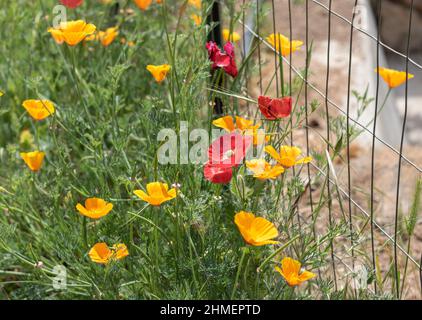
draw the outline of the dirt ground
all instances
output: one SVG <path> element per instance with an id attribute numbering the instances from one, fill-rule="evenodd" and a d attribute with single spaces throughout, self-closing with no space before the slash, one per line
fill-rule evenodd
<path id="1" fill-rule="evenodd" d="M 309 39 L 313 41 L 314 49 L 312 54 L 310 82 L 332 101 L 344 110 L 347 99 L 347 89 L 350 33 L 350 25 L 333 15 L 332 22 L 330 61 L 330 73 L 328 91 L 326 89 L 328 34 L 328 10 L 309 0 Z M 371 169 L 371 144 L 360 140 L 351 146 L 352 199 L 360 206 L 353 205 L 354 230 L 365 229 L 359 238 L 359 249 L 366 258 L 362 263 L 370 265 L 371 259 L 369 229 L 366 217 L 362 210 L 370 213 Z M 374 214 L 376 223 L 392 237 L 394 232 L 398 166 L 399 156 L 389 148 L 379 143 L 376 148 L 374 203 Z M 403 160 L 400 187 L 399 205 L 401 214 L 399 223 L 401 224 L 408 211 L 415 188 L 416 180 L 421 178 L 420 171 Z M 321 136 L 326 136 L 324 98 L 317 92 L 309 87 L 309 102 L 316 98 L 320 103 L 320 110 L 311 116 L 310 142 L 313 150 L 322 151 L 326 146 Z M 381 271 L 385 277 L 393 260 L 393 245 L 381 231 L 376 228 L 375 232 L 377 255 Z M 306 28 L 304 4 L 292 4 L 292 38 L 304 41 Z M 408 275 L 403 297 L 409 299 L 422 299 L 419 277 L 419 271 L 414 263 L 410 262 Z M 274 2 L 276 7 L 276 31 L 289 37 L 288 1 L 279 0 Z M 263 76 L 264 88 L 268 85 L 274 73 L 274 53 L 263 45 L 262 50 Z M 350 251 L 346 239 L 339 239 L 336 245 L 340 249 L 336 253 L 339 258 L 338 267 L 339 274 L 349 273 L 345 265 L 351 266 Z M 422 252 L 422 218 L 419 214 L 416 231 L 411 237 L 411 255 L 419 263 Z M 366 59 L 361 35 L 355 32 L 354 39 L 353 68 L 359 69 L 359 64 Z M 333 11 L 351 20 L 354 0 L 334 0 Z M 420 146 L 405 145 L 404 155 L 418 167 L 422 166 Z M 335 168 L 341 188 L 347 192 L 347 168 L 344 161 L 335 162 Z M 305 66 L 306 51 L 302 49 L 294 54 L 292 64 L 300 70 Z M 255 77 L 251 82 L 249 95 L 256 99 L 260 95 L 258 81 Z M 295 132 L 294 143 L 302 146 L 305 139 L 305 129 Z M 267 19 L 261 35 L 265 36 L 273 32 L 271 19 Z M 354 76 L 351 85 L 352 90 L 362 88 L 362 77 Z M 335 218 L 339 220 L 342 216 L 338 203 L 334 202 L 333 209 Z M 330 117 L 337 117 L 341 112 L 329 104 Z M 303 218 L 310 214 L 309 203 L 301 206 Z M 398 242 L 406 249 L 408 236 L 400 235 Z M 267 95 L 275 96 L 275 83 L 273 83 Z M 403 270 L 405 256 L 399 252 L 400 265 Z M 285 65 L 285 80 L 289 81 L 289 72 Z M 356 108 L 356 102 L 352 97 L 351 108 Z M 343 205 L 347 208 L 347 198 L 343 196 Z M 392 284 L 388 279 L 385 288 L 389 288 Z M 321 190 L 314 189 L 316 197 Z M 327 5 L 328 1 L 320 0 L 319 2 Z M 303 94 L 300 103 L 304 104 Z M 321 221 L 321 228 L 326 223 Z M 359 70 L 355 74 L 359 75 Z"/>

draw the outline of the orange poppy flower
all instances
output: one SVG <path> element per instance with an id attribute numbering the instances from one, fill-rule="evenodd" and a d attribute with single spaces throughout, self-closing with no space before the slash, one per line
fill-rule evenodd
<path id="1" fill-rule="evenodd" d="M 33 119 L 38 120 L 42 120 L 48 117 L 56 111 L 52 102 L 48 100 L 34 100 L 30 99 L 32 100 L 25 100 L 22 105 L 27 111 Z"/>
<path id="2" fill-rule="evenodd" d="M 108 28 L 104 31 L 99 31 L 98 36 L 98 38 L 103 46 L 106 47 L 110 45 L 112 43 L 119 33 L 117 27 L 112 27 Z"/>
<path id="3" fill-rule="evenodd" d="M 263 159 L 255 159 L 250 161 L 246 161 L 246 165 L 248 169 L 252 171 L 254 175 L 253 176 L 258 179 L 260 180 L 264 180 L 275 179 L 279 176 L 285 171 L 283 167 L 279 165 L 277 165 L 273 166 Z"/>
<path id="4" fill-rule="evenodd" d="M 32 171 L 36 172 L 40 170 L 42 166 L 45 155 L 45 153 L 44 152 L 36 151 L 32 151 L 34 152 L 24 153 L 20 153 L 21 158 L 23 159 L 26 164 Z"/>
<path id="5" fill-rule="evenodd" d="M 301 263 L 298 261 L 288 257 L 285 257 L 281 262 L 281 268 L 276 265 L 275 270 L 281 274 L 284 279 L 285 279 L 289 286 L 297 286 L 306 281 L 315 277 L 316 276 L 314 273 L 307 271 L 300 272 L 301 270 Z"/>
<path id="6" fill-rule="evenodd" d="M 308 163 L 312 161 L 312 157 L 307 157 L 298 159 L 302 152 L 300 148 L 296 147 L 286 146 L 281 146 L 279 154 L 272 146 L 266 146 L 265 151 L 281 165 L 285 168 L 289 168 L 299 164 L 304 164 Z"/>
<path id="7" fill-rule="evenodd" d="M 240 40 L 241 39 L 241 35 L 240 37 L 239 33 L 233 31 L 230 35 L 230 30 L 228 29 L 223 29 L 222 33 L 224 41 L 227 42 L 236 42 Z"/>
<path id="8" fill-rule="evenodd" d="M 281 55 L 284 57 L 288 56 L 291 52 L 293 53 L 299 49 L 303 44 L 303 42 L 301 41 L 295 40 L 291 41 L 286 37 L 283 35 L 279 33 L 275 34 L 272 34 L 266 38 L 267 42 L 278 52 L 280 53 L 280 47 L 281 49 Z"/>
<path id="9" fill-rule="evenodd" d="M 89 252 L 89 256 L 93 262 L 101 264 L 107 264 L 111 261 L 119 260 L 129 255 L 128 249 L 125 244 L 115 244 L 110 249 L 106 243 L 97 243 L 91 248 Z"/>
<path id="10" fill-rule="evenodd" d="M 144 11 L 147 10 L 150 6 L 152 2 L 152 0 L 134 0 L 135 4 L 142 10 Z"/>
<path id="11" fill-rule="evenodd" d="M 273 223 L 270 222 L 264 218 L 260 217 L 257 217 L 252 213 L 242 211 L 235 214 L 235 222 L 240 232 L 246 243 L 255 246 L 261 246 L 269 244 L 277 244 L 277 241 L 271 240 L 278 236 L 278 232 Z"/>
<path id="12" fill-rule="evenodd" d="M 77 210 L 83 215 L 92 219 L 98 219 L 108 214 L 113 208 L 113 204 L 109 203 L 108 203 L 102 199 L 98 198 L 90 198 L 85 200 L 85 206 L 82 205 L 78 203 L 76 207 Z"/>
<path id="13" fill-rule="evenodd" d="M 194 22 L 196 26 L 197 26 L 201 25 L 202 21 L 202 17 L 196 14 L 192 14 L 191 17 L 191 18 Z"/>
<path id="14" fill-rule="evenodd" d="M 414 78 L 414 75 L 409 73 L 406 78 L 406 72 L 403 72 L 385 68 L 379 68 L 374 70 L 378 73 L 384 80 L 391 89 L 395 88 L 402 85 L 403 84 L 408 80 Z"/>
<path id="15" fill-rule="evenodd" d="M 202 5 L 202 1 L 200 0 L 189 0 L 189 2 L 188 0 L 189 4 L 199 9 L 201 9 Z"/>
<path id="16" fill-rule="evenodd" d="M 159 83 L 163 81 L 166 77 L 168 73 L 171 69 L 171 66 L 167 64 L 163 64 L 165 65 L 148 65 L 146 68 L 152 75 L 157 82 Z"/>
<path id="17" fill-rule="evenodd" d="M 165 183 L 157 182 L 153 182 L 146 185 L 147 193 L 141 190 L 134 190 L 134 194 L 144 201 L 149 203 L 151 205 L 155 206 L 159 206 L 163 203 L 172 199 L 176 197 L 177 193 L 175 188 L 168 190 L 168 185 Z"/>
<path id="18" fill-rule="evenodd" d="M 254 125 L 253 121 L 249 120 L 236 116 L 234 122 L 232 116 L 226 116 L 221 118 L 217 119 L 212 122 L 215 126 L 223 129 L 231 133 L 237 131 L 243 134 L 253 136 L 253 141 L 254 145 L 258 145 L 260 136 L 259 138 L 260 131 L 259 133 L 260 124 Z"/>
<path id="19" fill-rule="evenodd" d="M 62 22 L 58 28 L 49 28 L 48 31 L 52 36 L 58 44 L 66 43 L 70 46 L 74 46 L 81 42 L 88 36 L 94 33 L 96 29 L 96 26 L 92 24 L 88 24 L 82 20 Z"/>

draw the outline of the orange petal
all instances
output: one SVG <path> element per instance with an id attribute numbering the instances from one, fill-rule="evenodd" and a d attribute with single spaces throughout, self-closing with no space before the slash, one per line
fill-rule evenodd
<path id="1" fill-rule="evenodd" d="M 227 116 L 220 118 L 213 121 L 212 124 L 217 127 L 224 129 L 229 132 L 233 132 L 235 129 L 235 127 L 233 119 L 231 116 Z"/>
<path id="2" fill-rule="evenodd" d="M 108 263 L 111 256 L 112 256 L 112 252 L 109 248 L 106 243 L 98 243 L 93 246 L 89 252 L 89 256 L 93 262 L 95 262 L 101 264 L 106 264 Z"/>

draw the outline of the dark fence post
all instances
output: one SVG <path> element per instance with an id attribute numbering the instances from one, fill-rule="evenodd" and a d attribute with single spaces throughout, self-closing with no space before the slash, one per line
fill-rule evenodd
<path id="1" fill-rule="evenodd" d="M 220 5 L 219 1 L 213 1 L 212 8 L 210 13 L 207 17 L 207 24 L 212 26 L 210 31 L 208 34 L 208 41 L 213 41 L 220 47 L 222 47 L 222 34 L 221 30 L 220 9 Z M 213 94 L 214 98 L 213 102 L 214 110 L 214 114 L 219 115 L 223 115 L 223 103 L 221 98 L 217 97 Z M 215 77 L 213 72 L 213 81 L 212 85 L 211 85 L 213 89 L 218 89 L 222 88 L 223 84 L 223 77 Z"/>

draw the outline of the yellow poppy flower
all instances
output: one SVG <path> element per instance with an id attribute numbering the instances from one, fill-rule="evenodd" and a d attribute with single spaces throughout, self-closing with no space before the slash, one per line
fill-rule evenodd
<path id="1" fill-rule="evenodd" d="M 134 0 L 135 4 L 142 10 L 144 11 L 148 9 L 152 2 L 152 0 Z"/>
<path id="2" fill-rule="evenodd" d="M 1 98 L 4 94 L 4 92 L 0 90 L 0 96 Z"/>
<path id="3" fill-rule="evenodd" d="M 275 270 L 279 272 L 286 281 L 289 286 L 297 286 L 306 281 L 315 277 L 316 276 L 314 273 L 307 271 L 300 272 L 301 270 L 301 264 L 300 262 L 286 256 L 281 262 L 281 268 L 276 265 Z"/>
<path id="4" fill-rule="evenodd" d="M 192 14 L 191 17 L 191 18 L 194 22 L 196 26 L 197 26 L 201 25 L 202 21 L 202 17 L 196 14 Z"/>
<path id="5" fill-rule="evenodd" d="M 52 102 L 48 100 L 34 100 L 30 99 L 32 100 L 25 100 L 22 105 L 27 111 L 33 119 L 38 120 L 42 120 L 48 117 L 56 111 Z"/>
<path id="6" fill-rule="evenodd" d="M 283 167 L 279 165 L 273 166 L 263 159 L 255 159 L 250 161 L 246 161 L 246 165 L 248 169 L 252 171 L 254 175 L 254 177 L 260 180 L 276 179 L 279 176 L 285 171 Z"/>
<path id="7" fill-rule="evenodd" d="M 399 86 L 400 86 L 406 82 L 407 79 L 410 80 L 410 79 L 414 78 L 414 74 L 407 74 L 407 78 L 406 80 L 406 72 L 403 72 L 385 68 L 379 68 L 374 70 L 376 71 L 374 72 L 378 72 L 379 74 L 384 80 L 391 89 L 395 88 Z"/>
<path id="8" fill-rule="evenodd" d="M 108 214 L 113 208 L 113 204 L 109 203 L 108 203 L 102 199 L 98 198 L 90 198 L 85 200 L 85 206 L 82 205 L 78 203 L 76 207 L 77 210 L 83 215 L 92 219 L 98 219 Z"/>
<path id="9" fill-rule="evenodd" d="M 282 166 L 285 168 L 289 168 L 299 164 L 304 164 L 308 163 L 312 161 L 312 157 L 307 157 L 298 159 L 302 152 L 300 148 L 296 147 L 286 146 L 281 146 L 279 154 L 272 146 L 266 146 L 265 149 L 266 152 Z"/>
<path id="10" fill-rule="evenodd" d="M 235 222 L 240 232 L 246 243 L 255 246 L 261 246 L 269 244 L 277 244 L 277 241 L 271 240 L 278 236 L 278 232 L 273 223 L 270 222 L 264 218 L 260 217 L 257 217 L 252 213 L 242 211 L 235 214 Z"/>
<path id="11" fill-rule="evenodd" d="M 223 38 L 226 42 L 230 41 L 231 42 L 236 42 L 240 40 L 241 39 L 241 35 L 240 37 L 239 33 L 233 31 L 230 35 L 230 30 L 228 29 L 223 29 L 222 33 L 223 37 Z"/>
<path id="12" fill-rule="evenodd" d="M 260 124 L 254 125 L 253 121 L 249 120 L 236 116 L 235 119 L 235 123 L 231 116 L 227 116 L 217 119 L 212 122 L 215 126 L 223 129 L 231 133 L 232 132 L 237 131 L 243 134 L 249 135 L 253 135 L 253 141 L 254 145 L 258 145 L 259 141 L 259 137 L 260 131 L 259 133 Z"/>
<path id="13" fill-rule="evenodd" d="M 141 190 L 134 190 L 134 194 L 144 201 L 154 206 L 159 206 L 163 203 L 172 199 L 176 197 L 176 190 L 175 188 L 168 190 L 168 185 L 164 183 L 158 182 L 153 182 L 146 185 L 147 193 Z"/>
<path id="14" fill-rule="evenodd" d="M 199 9 L 201 9 L 202 5 L 202 1 L 200 0 L 189 0 L 189 2 L 188 0 L 189 4 Z"/>
<path id="15" fill-rule="evenodd" d="M 291 51 L 293 53 L 296 51 L 303 45 L 302 41 L 295 40 L 291 41 L 286 37 L 283 35 L 279 33 L 275 34 L 272 34 L 266 38 L 267 42 L 278 52 L 280 53 L 280 46 L 281 48 L 281 55 L 284 57 L 289 56 Z"/>
<path id="16" fill-rule="evenodd" d="M 146 68 L 152 75 L 158 83 L 162 82 L 166 77 L 168 73 L 171 69 L 171 66 L 167 64 L 163 64 L 165 65 L 148 65 Z"/>
<path id="17" fill-rule="evenodd" d="M 117 27 L 110 27 L 112 28 L 107 28 L 106 31 L 99 31 L 98 36 L 98 38 L 103 46 L 106 47 L 110 45 L 112 43 L 119 33 Z"/>
<path id="18" fill-rule="evenodd" d="M 110 261 L 123 259 L 125 257 L 129 255 L 128 249 L 125 244 L 116 244 L 110 248 L 108 246 L 106 243 L 97 243 L 91 248 L 89 252 L 89 256 L 93 262 L 101 264 L 108 264 Z"/>
<path id="19" fill-rule="evenodd" d="M 49 28 L 48 31 L 50 33 L 57 43 L 61 44 L 64 42 L 70 46 L 74 46 L 81 42 L 88 36 L 94 33 L 96 29 L 96 26 L 92 24 L 88 24 L 82 20 L 62 22 L 58 28 Z"/>
<path id="20" fill-rule="evenodd" d="M 23 159 L 26 164 L 32 171 L 36 172 L 40 170 L 42 166 L 45 155 L 45 153 L 44 152 L 36 151 L 32 151 L 34 152 L 24 153 L 20 153 L 21 158 Z"/>

